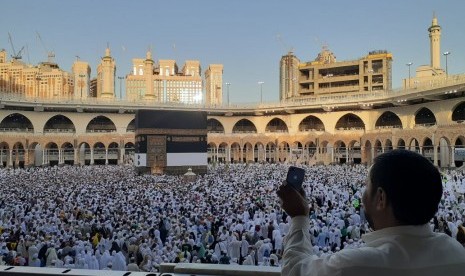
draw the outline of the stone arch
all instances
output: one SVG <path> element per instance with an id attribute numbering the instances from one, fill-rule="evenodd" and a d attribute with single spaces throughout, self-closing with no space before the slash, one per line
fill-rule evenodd
<path id="1" fill-rule="evenodd" d="M 414 151 L 418 153 L 420 153 L 420 145 L 417 139 L 416 138 L 412 138 L 409 143 L 408 145 L 408 149 L 412 151 Z"/>
<path id="2" fill-rule="evenodd" d="M 334 146 L 334 159 L 333 161 L 340 164 L 347 163 L 348 159 L 348 150 L 347 146 L 344 141 L 340 140 L 338 140 L 334 143 L 333 148 Z"/>
<path id="3" fill-rule="evenodd" d="M 432 140 L 428 137 L 427 137 L 423 140 L 422 145 L 422 154 L 431 161 L 434 161 L 434 146 Z"/>
<path id="4" fill-rule="evenodd" d="M 135 125 L 135 119 L 131 120 L 129 124 L 128 124 L 126 128 L 126 132 L 134 133 L 136 128 Z"/>
<path id="5" fill-rule="evenodd" d="M 247 162 L 251 162 L 254 160 L 253 155 L 254 154 L 253 149 L 254 149 L 251 143 L 250 142 L 246 142 L 243 147 L 242 149 L 243 151 L 242 158 L 242 162 L 249 163 Z"/>
<path id="6" fill-rule="evenodd" d="M 379 139 L 376 139 L 374 145 L 373 149 L 374 151 L 374 157 L 375 157 L 383 153 L 384 150 L 381 142 Z"/>
<path id="7" fill-rule="evenodd" d="M 83 165 L 90 165 L 91 163 L 91 149 L 90 144 L 86 142 L 83 142 L 79 144 L 78 151 L 78 164 Z"/>
<path id="8" fill-rule="evenodd" d="M 461 102 L 453 108 L 452 115 L 452 121 L 459 122 L 464 122 L 465 120 L 465 102 Z"/>
<path id="9" fill-rule="evenodd" d="M 266 126 L 265 131 L 266 132 L 276 133 L 277 132 L 282 133 L 286 133 L 288 132 L 288 128 L 287 125 L 282 119 L 278 118 L 274 118 L 268 122 Z"/>
<path id="10" fill-rule="evenodd" d="M 93 164 L 100 165 L 105 165 L 106 161 L 106 147 L 104 143 L 102 142 L 96 142 L 92 147 L 93 151 L 92 158 Z"/>
<path id="11" fill-rule="evenodd" d="M 322 154 L 326 154 L 330 153 L 330 149 L 332 148 L 329 142 L 330 141 L 325 140 L 321 142 L 320 143 L 320 150 Z"/>
<path id="12" fill-rule="evenodd" d="M 13 146 L 12 151 L 12 164 L 11 164 L 13 168 L 24 168 L 25 164 L 25 149 L 24 145 L 20 142 L 16 142 Z"/>
<path id="13" fill-rule="evenodd" d="M 130 142 L 128 142 L 124 144 L 124 150 L 123 163 L 132 165 L 134 162 L 135 147 L 134 143 Z"/>
<path id="14" fill-rule="evenodd" d="M 278 146 L 278 160 L 279 162 L 283 162 L 287 161 L 290 153 L 290 148 L 289 144 L 285 141 L 282 141 Z"/>
<path id="15" fill-rule="evenodd" d="M 272 142 L 268 142 L 265 147 L 265 153 L 266 157 L 265 160 L 266 162 L 270 162 L 272 163 L 276 162 L 276 157 L 277 153 L 276 144 Z"/>
<path id="16" fill-rule="evenodd" d="M 43 159 L 44 157 L 43 163 L 52 166 L 56 166 L 58 165 L 60 160 L 59 159 L 60 156 L 59 149 L 58 145 L 54 142 L 50 142 L 45 145 L 44 150 Z"/>
<path id="17" fill-rule="evenodd" d="M 348 113 L 341 117 L 337 122 L 335 128 L 337 130 L 358 130 L 362 129 L 363 130 L 365 129 L 365 125 L 361 118 L 358 116 L 352 113 Z"/>
<path id="18" fill-rule="evenodd" d="M 216 154 L 217 148 L 216 144 L 213 142 L 209 142 L 207 146 L 207 162 L 210 163 L 216 162 L 217 156 Z"/>
<path id="19" fill-rule="evenodd" d="M 86 133 L 105 132 L 116 132 L 116 126 L 112 120 L 105 116 L 101 115 L 94 117 L 88 124 L 86 128 Z"/>
<path id="20" fill-rule="evenodd" d="M 23 115 L 24 114 L 17 113 L 13 113 L 11 114 L 6 116 L 0 123 L 0 132 L 12 131 L 17 132 L 34 132 L 34 127 L 30 119 Z"/>
<path id="21" fill-rule="evenodd" d="M 322 121 L 322 120 L 315 116 L 311 115 L 310 115 L 306 117 L 299 123 L 299 130 L 300 132 L 313 131 L 325 131 L 325 127 L 323 122 Z"/>
<path id="22" fill-rule="evenodd" d="M 242 153 L 240 144 L 236 142 L 235 142 L 231 144 L 231 156 L 230 154 L 231 163 L 236 163 L 241 161 L 242 157 Z"/>
<path id="23" fill-rule="evenodd" d="M 352 140 L 349 144 L 349 162 L 353 164 L 361 164 L 362 160 L 361 151 L 361 146 L 360 141 L 354 140 Z"/>
<path id="24" fill-rule="evenodd" d="M 60 147 L 62 152 L 61 157 L 62 159 L 60 163 L 63 163 L 69 165 L 74 165 L 74 148 L 73 144 L 69 142 L 65 142 Z"/>
<path id="25" fill-rule="evenodd" d="M 406 149 L 406 145 L 405 141 L 401 138 L 399 140 L 398 138 L 397 145 L 397 149 Z"/>
<path id="26" fill-rule="evenodd" d="M 0 165 L 3 167 L 7 167 L 10 159 L 10 148 L 7 142 L 1 142 L 0 145 Z"/>
<path id="27" fill-rule="evenodd" d="M 302 164 L 300 163 L 304 162 L 304 149 L 302 143 L 299 141 L 294 141 L 291 146 L 290 151 L 290 157 L 289 161 L 292 162 L 294 162 L 296 164 Z"/>
<path id="28" fill-rule="evenodd" d="M 230 162 L 230 158 L 228 156 L 228 152 L 229 152 L 228 148 L 228 144 L 226 142 L 222 142 L 218 147 L 218 162 L 223 163 Z"/>
<path id="29" fill-rule="evenodd" d="M 265 155 L 265 147 L 262 142 L 256 142 L 254 146 L 254 161 L 257 162 L 261 162 L 265 161 L 266 156 Z"/>
<path id="30" fill-rule="evenodd" d="M 119 144 L 116 142 L 111 142 L 108 146 L 106 159 L 106 163 L 112 165 L 116 165 L 118 164 L 118 160 L 120 160 L 120 155 Z"/>
<path id="31" fill-rule="evenodd" d="M 235 123 L 235 124 L 233 128 L 232 133 L 257 133 L 257 129 L 256 127 L 250 120 L 246 119 L 242 119 Z"/>
<path id="32" fill-rule="evenodd" d="M 208 133 L 225 133 L 224 127 L 220 121 L 216 119 L 212 118 L 211 118 L 207 120 L 207 127 Z"/>
<path id="33" fill-rule="evenodd" d="M 314 164 L 316 161 L 318 150 L 316 143 L 313 141 L 309 141 L 305 143 L 304 148 L 304 156 L 309 164 Z M 311 162 L 312 161 L 314 162 Z"/>
<path id="34" fill-rule="evenodd" d="M 376 129 L 389 128 L 398 128 L 402 129 L 403 128 L 402 123 L 400 119 L 394 112 L 390 111 L 385 111 L 377 120 L 375 126 Z"/>
<path id="35" fill-rule="evenodd" d="M 61 114 L 58 114 L 48 119 L 44 126 L 43 132 L 46 133 L 75 133 L 76 129 L 74 124 L 68 117 Z"/>
<path id="36" fill-rule="evenodd" d="M 436 119 L 434 113 L 429 109 L 425 107 L 420 108 L 415 114 L 415 125 L 418 126 L 427 126 L 425 127 L 431 126 L 436 124 Z"/>
<path id="37" fill-rule="evenodd" d="M 392 151 L 393 149 L 393 145 L 391 140 L 390 139 L 386 139 L 384 146 L 384 150 L 385 152 Z"/>

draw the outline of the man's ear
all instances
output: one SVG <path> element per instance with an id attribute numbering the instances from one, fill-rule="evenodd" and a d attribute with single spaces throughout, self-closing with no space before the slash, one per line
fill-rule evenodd
<path id="1" fill-rule="evenodd" d="M 386 192 L 380 187 L 378 187 L 376 193 L 375 197 L 376 203 L 376 208 L 379 210 L 383 210 L 388 207 L 386 206 L 388 205 Z"/>

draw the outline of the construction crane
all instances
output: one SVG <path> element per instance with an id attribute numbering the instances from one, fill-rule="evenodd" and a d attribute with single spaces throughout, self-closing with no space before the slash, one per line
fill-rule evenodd
<path id="1" fill-rule="evenodd" d="M 285 44 L 281 35 L 281 34 L 278 33 L 276 36 L 276 40 L 280 43 L 284 50 L 288 52 L 289 53 L 290 53 L 294 52 L 294 48 L 292 47 L 288 47 L 287 44 Z"/>
<path id="2" fill-rule="evenodd" d="M 47 55 L 47 61 L 50 63 L 54 63 L 55 53 L 53 51 L 49 51 L 47 47 L 45 45 L 39 33 L 39 32 L 36 31 L 37 37 L 39 40 Z"/>
<path id="3" fill-rule="evenodd" d="M 22 58 L 21 54 L 25 47 L 24 45 L 19 52 L 16 52 L 14 46 L 11 35 L 12 34 L 8 33 L 10 45 L 11 45 L 13 52 L 14 53 L 10 56 L 15 60 L 17 60 L 22 59 Z"/>

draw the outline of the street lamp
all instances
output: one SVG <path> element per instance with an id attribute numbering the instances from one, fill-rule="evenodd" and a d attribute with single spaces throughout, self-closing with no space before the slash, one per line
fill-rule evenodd
<path id="1" fill-rule="evenodd" d="M 122 81 L 124 78 L 125 77 L 118 76 L 118 78 L 120 81 L 119 86 L 120 84 L 120 88 L 119 95 L 121 97 L 119 97 L 121 101 L 122 97 Z"/>
<path id="2" fill-rule="evenodd" d="M 229 90 L 229 86 L 232 84 L 228 82 L 225 83 L 227 87 L 227 103 L 228 107 L 230 103 Z"/>
<path id="3" fill-rule="evenodd" d="M 84 84 L 83 80 L 82 79 L 86 76 L 82 74 L 79 75 L 80 79 L 80 82 L 79 82 L 81 90 L 80 88 L 80 97 L 82 101 L 82 91 Z"/>
<path id="4" fill-rule="evenodd" d="M 411 69 L 410 71 L 411 66 L 413 63 L 412 62 L 408 62 L 406 65 L 408 66 L 409 70 L 409 75 L 408 88 L 410 88 L 410 84 L 411 74 Z"/>
<path id="5" fill-rule="evenodd" d="M 448 55 L 452 54 L 448 51 L 447 51 L 442 54 L 445 56 L 446 60 L 446 76 L 448 76 Z"/>
<path id="6" fill-rule="evenodd" d="M 262 98 L 263 94 L 262 91 L 262 87 L 264 83 L 263 81 L 259 81 L 258 83 L 260 86 L 260 103 L 264 102 L 263 101 L 263 96 Z"/>

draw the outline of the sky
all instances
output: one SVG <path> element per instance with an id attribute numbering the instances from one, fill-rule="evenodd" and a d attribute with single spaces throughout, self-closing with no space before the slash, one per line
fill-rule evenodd
<path id="1" fill-rule="evenodd" d="M 154 60 L 165 59 L 175 59 L 180 69 L 186 60 L 200 60 L 203 75 L 209 64 L 219 63 L 224 65 L 223 83 L 230 82 L 230 103 L 257 103 L 260 99 L 260 86 L 257 82 L 263 82 L 262 87 L 264 102 L 279 102 L 279 61 L 291 48 L 302 63 L 315 59 L 324 44 L 336 55 L 338 61 L 354 60 L 367 55 L 370 50 L 387 50 L 393 54 L 393 88 L 401 87 L 402 79 L 408 76 L 407 62 L 412 62 L 412 75 L 416 66 L 430 64 L 428 29 L 435 11 L 442 30 L 441 52 L 449 51 L 448 62 L 449 74 L 465 73 L 465 0 L 434 1 L 428 0 L 393 0 L 389 1 L 349 0 L 281 0 L 189 0 L 150 1 L 146 0 L 129 1 L 113 0 L 41 0 L 3 0 L 0 21 L 0 47 L 12 53 L 8 37 L 10 32 L 16 51 L 27 45 L 27 51 L 23 55 L 23 61 L 34 64 L 47 60 L 47 51 L 55 51 L 56 61 L 62 69 L 71 72 L 71 67 L 77 56 L 90 64 L 93 77 L 108 44 L 117 65 L 117 76 L 124 76 L 131 72 L 133 58 L 144 58 L 148 48 L 152 49 Z M 441 56 L 441 64 L 445 69 L 445 57 Z M 41 44 L 36 33 L 39 33 L 45 47 Z M 227 95 L 225 84 L 223 94 Z M 119 90 L 119 80 L 115 87 Z"/>

